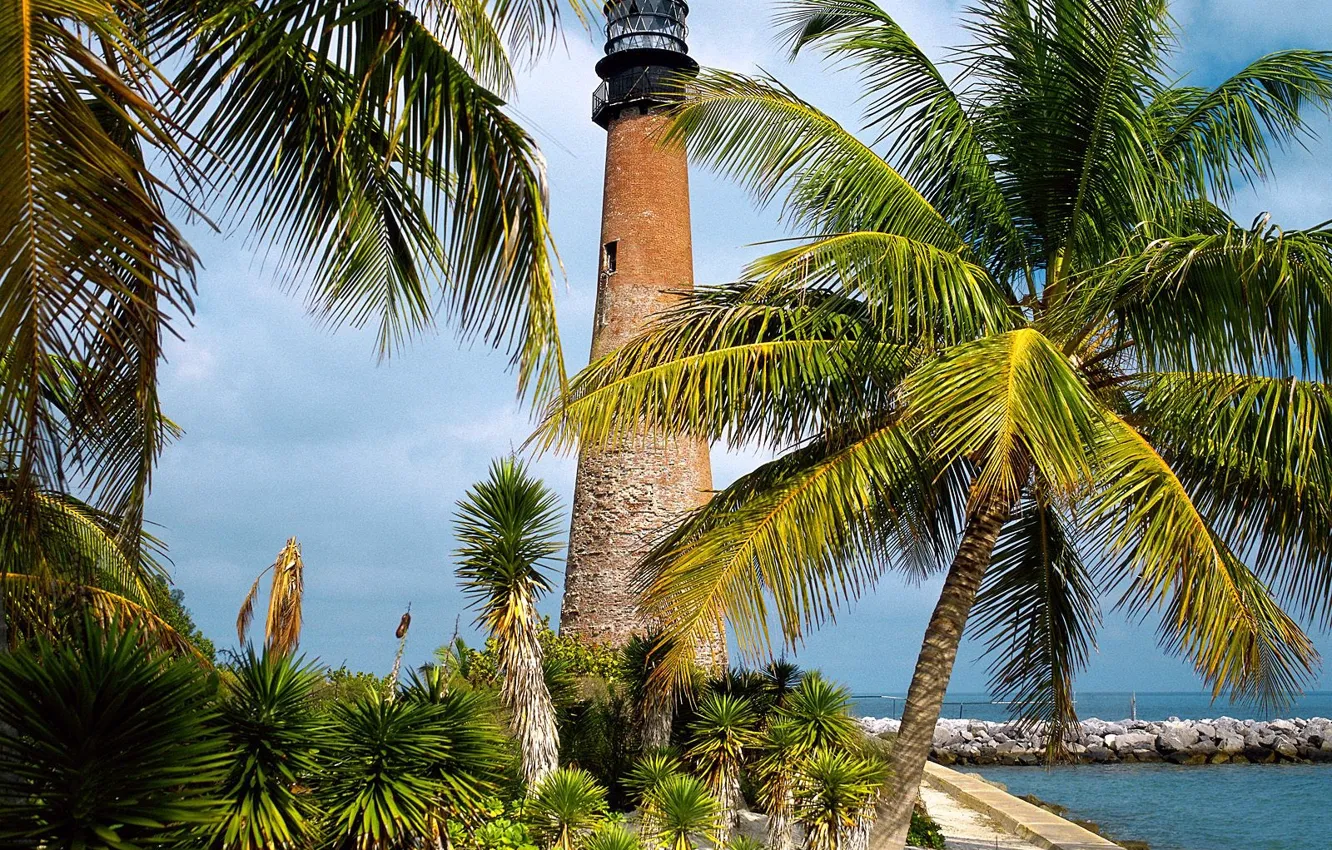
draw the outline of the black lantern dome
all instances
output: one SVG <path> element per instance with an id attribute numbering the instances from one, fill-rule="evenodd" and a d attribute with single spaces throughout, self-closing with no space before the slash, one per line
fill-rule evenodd
<path id="1" fill-rule="evenodd" d="M 593 119 L 604 127 L 629 104 L 645 108 L 662 103 L 676 83 L 679 74 L 696 71 L 699 64 L 688 55 L 686 18 L 690 9 L 684 0 L 610 0 L 604 9 L 607 18 L 605 56 L 595 68 L 603 81 L 594 98 Z"/>

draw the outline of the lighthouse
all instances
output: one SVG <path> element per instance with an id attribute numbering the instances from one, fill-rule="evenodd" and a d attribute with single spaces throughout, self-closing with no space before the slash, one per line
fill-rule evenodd
<path id="1" fill-rule="evenodd" d="M 684 75 L 698 71 L 687 47 L 687 4 L 681 0 L 614 0 L 604 6 L 607 20 L 605 54 L 595 67 L 602 82 L 594 96 L 592 119 L 607 131 L 607 140 L 596 303 L 591 350 L 592 361 L 614 351 L 636 336 L 658 312 L 670 306 L 694 285 L 687 156 L 683 146 L 663 144 L 662 133 L 668 119 L 661 114 Z M 646 431 L 607 447 L 584 447 L 579 455 L 560 630 L 597 643 L 623 644 L 631 635 L 647 633 L 652 625 L 641 612 L 634 582 L 637 563 L 657 537 L 710 498 L 712 483 L 708 447 L 703 441 Z M 705 649 L 717 663 L 725 645 Z"/>

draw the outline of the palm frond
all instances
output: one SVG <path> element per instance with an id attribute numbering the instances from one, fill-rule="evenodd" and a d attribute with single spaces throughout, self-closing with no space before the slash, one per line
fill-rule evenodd
<path id="1" fill-rule="evenodd" d="M 790 646 L 799 643 L 806 629 L 833 618 L 839 605 L 861 594 L 886 571 L 937 561 L 940 541 L 949 539 L 954 505 L 934 503 L 941 496 L 928 485 L 938 477 L 905 429 L 888 424 L 854 436 L 818 440 L 741 478 L 684 521 L 648 555 L 643 567 L 644 607 L 658 619 L 669 642 L 654 673 L 658 681 L 678 688 L 687 684 L 695 646 L 705 640 L 722 617 L 730 623 L 741 651 L 755 656 L 769 650 L 770 609 Z"/>
<path id="2" fill-rule="evenodd" d="M 1013 718 L 1031 728 L 1039 724 L 1046 739 L 1046 756 L 1053 759 L 1064 755 L 1068 740 L 1076 740 L 1077 718 L 1073 697 L 1073 679 L 1086 667 L 1100 620 L 1097 585 L 1078 552 L 1078 531 L 1054 506 L 1038 498 L 1021 502 L 1001 535 L 975 604 L 970 634 L 986 639 L 986 653 L 991 659 L 989 693 L 1012 704 Z"/>
<path id="3" fill-rule="evenodd" d="M 1327 112 L 1332 103 L 1332 51 L 1288 50 L 1262 56 L 1212 90 L 1193 88 L 1166 89 L 1151 103 L 1151 113 L 1159 127 L 1158 155 L 1171 173 L 1195 180 L 1188 189 L 1200 195 L 1209 193 L 1222 203 L 1234 195 L 1236 177 L 1250 184 L 1266 179 L 1271 171 L 1271 143 L 1282 146 L 1312 137 L 1305 113 L 1308 107 Z"/>
<path id="4" fill-rule="evenodd" d="M 587 367 L 571 385 L 569 394 L 553 407 L 532 442 L 542 449 L 595 445 L 641 432 L 644 423 L 665 433 L 694 435 L 709 441 L 723 439 L 733 446 L 760 444 L 781 448 L 837 426 L 845 412 L 857 415 L 889 404 L 888 389 L 910 355 L 905 347 L 881 340 L 861 303 L 832 292 L 743 285 L 698 288 L 660 316 L 641 336 Z"/>
<path id="5" fill-rule="evenodd" d="M 940 213 L 908 182 L 869 148 L 834 120 L 770 78 L 755 78 L 711 69 L 690 82 L 684 99 L 676 107 L 668 138 L 687 142 L 692 158 L 746 184 L 760 204 L 766 204 L 779 193 L 785 193 L 785 214 L 794 223 L 816 231 L 876 230 L 913 239 L 955 253 L 966 245 Z"/>
<path id="6" fill-rule="evenodd" d="M 1325 383 L 1221 373 L 1158 373 L 1147 376 L 1142 398 L 1133 413 L 1153 442 L 1168 457 L 1201 511 L 1219 532 L 1288 602 L 1310 618 L 1327 624 L 1332 616 L 1332 540 L 1326 531 L 1332 527 L 1332 392 Z"/>
<path id="7" fill-rule="evenodd" d="M 871 0 L 782 0 L 776 20 L 780 30 L 779 39 L 789 47 L 793 58 L 808 47 L 820 47 L 831 57 L 859 70 L 864 88 L 862 99 L 867 124 L 878 132 L 878 141 L 893 140 L 886 158 L 954 228 L 978 254 L 1004 270 L 1001 280 L 1022 267 L 1023 259 L 1017 225 L 987 155 L 985 139 L 950 82 L 891 15 Z M 838 230 L 871 229 L 876 213 L 869 209 L 859 224 L 832 228 Z"/>
<path id="8" fill-rule="evenodd" d="M 1195 505 L 1182 481 L 1140 433 L 1118 419 L 1107 421 L 1104 441 L 1098 448 L 1097 470 L 1100 487 L 1089 521 L 1109 551 L 1103 567 L 1110 580 L 1129 582 L 1120 604 L 1135 614 L 1162 608 L 1161 640 L 1164 647 L 1187 656 L 1217 695 L 1224 691 L 1277 708 L 1310 676 L 1318 655 L 1311 641 L 1275 601 L 1266 585 L 1234 554 Z"/>
<path id="9" fill-rule="evenodd" d="M 934 454 L 947 459 L 979 457 L 985 460 L 973 489 L 973 499 L 994 496 L 1011 502 L 1017 499 L 1027 480 L 1026 459 L 1052 490 L 1065 497 L 1084 488 L 1092 478 L 1092 459 L 1088 450 L 1100 428 L 1101 408 L 1060 350 L 1035 329 L 1027 328 L 954 347 L 913 371 L 904 384 L 909 426 L 928 438 Z"/>

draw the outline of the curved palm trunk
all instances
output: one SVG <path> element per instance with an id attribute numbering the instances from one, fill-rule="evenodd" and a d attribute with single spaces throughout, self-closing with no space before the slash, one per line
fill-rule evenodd
<path id="1" fill-rule="evenodd" d="M 990 499 L 969 519 L 960 545 L 927 628 L 904 708 L 900 730 L 893 752 L 893 774 L 870 843 L 876 850 L 900 850 L 904 847 L 934 733 L 965 625 L 1003 525 L 1010 513 L 1012 503 L 1002 499 Z"/>

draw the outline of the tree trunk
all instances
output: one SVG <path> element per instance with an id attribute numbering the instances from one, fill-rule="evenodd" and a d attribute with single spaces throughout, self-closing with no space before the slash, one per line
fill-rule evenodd
<path id="1" fill-rule="evenodd" d="M 989 499 L 969 518 L 958 550 L 927 628 L 908 693 L 899 734 L 893 749 L 893 775 L 870 842 L 874 850 L 900 850 L 904 847 L 934 733 L 966 623 L 1002 528 L 1011 511 L 1011 503 L 1003 499 Z"/>

